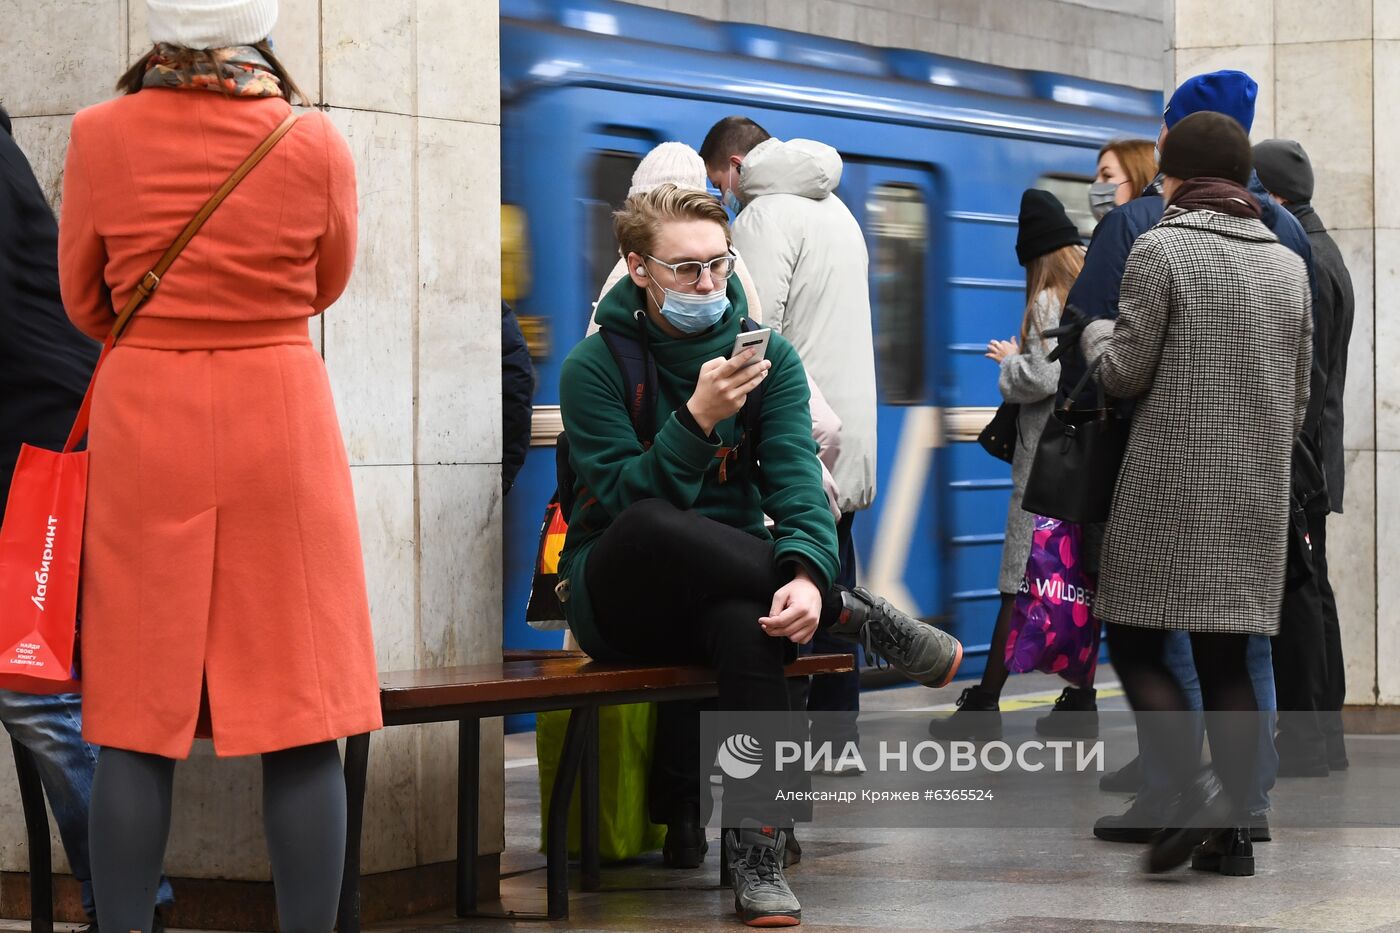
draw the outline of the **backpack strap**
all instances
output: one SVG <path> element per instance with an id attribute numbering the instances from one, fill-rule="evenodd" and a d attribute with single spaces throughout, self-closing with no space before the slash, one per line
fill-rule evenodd
<path id="1" fill-rule="evenodd" d="M 638 436 L 645 445 L 649 445 L 655 436 L 655 404 L 657 389 L 657 374 L 655 361 L 641 340 L 603 329 L 603 339 L 623 377 L 627 400 L 628 412 Z"/>

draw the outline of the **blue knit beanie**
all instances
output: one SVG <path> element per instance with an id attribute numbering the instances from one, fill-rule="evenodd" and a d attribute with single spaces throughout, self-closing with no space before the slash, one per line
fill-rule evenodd
<path id="1" fill-rule="evenodd" d="M 1196 112 L 1210 111 L 1233 117 L 1248 133 L 1253 122 L 1258 85 L 1252 78 L 1243 72 L 1231 70 L 1222 70 L 1190 78 L 1181 84 L 1172 95 L 1163 113 L 1163 120 L 1168 130 L 1183 118 Z"/>

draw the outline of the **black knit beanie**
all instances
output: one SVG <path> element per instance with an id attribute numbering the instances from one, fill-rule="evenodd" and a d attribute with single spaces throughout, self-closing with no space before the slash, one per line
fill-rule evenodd
<path id="1" fill-rule="evenodd" d="M 1023 194 L 1020 207 L 1016 248 L 1019 263 L 1025 267 L 1033 260 L 1063 247 L 1082 244 L 1078 231 L 1065 212 L 1062 205 L 1052 193 L 1039 189 L 1027 189 Z"/>
<path id="2" fill-rule="evenodd" d="M 1308 155 L 1297 141 L 1282 139 L 1270 139 L 1255 145 L 1253 151 L 1255 169 L 1261 182 L 1268 191 L 1291 203 L 1305 203 L 1311 201 L 1314 191 L 1314 175 Z"/>
<path id="3" fill-rule="evenodd" d="M 1185 181 L 1199 177 L 1224 178 L 1247 186 L 1253 168 L 1252 153 L 1247 135 L 1242 127 L 1234 118 L 1216 112 L 1202 111 L 1185 117 L 1169 130 L 1161 150 L 1160 169 L 1163 175 Z"/>

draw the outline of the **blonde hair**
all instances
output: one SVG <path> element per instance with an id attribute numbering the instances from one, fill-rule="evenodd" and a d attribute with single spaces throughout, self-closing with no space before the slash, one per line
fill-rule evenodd
<path id="1" fill-rule="evenodd" d="M 1068 293 L 1078 276 L 1084 264 L 1085 248 L 1081 245 L 1067 245 L 1032 260 L 1026 267 L 1027 297 L 1020 337 L 1022 352 L 1026 352 L 1027 340 L 1033 327 L 1037 336 L 1042 336 L 1039 322 L 1034 320 L 1036 300 L 1044 292 L 1049 292 L 1063 308 Z"/>
<path id="2" fill-rule="evenodd" d="M 656 236 L 663 223 L 688 220 L 713 221 L 723 229 L 727 246 L 731 244 L 727 213 L 715 198 L 702 190 L 679 188 L 675 184 L 666 183 L 646 192 L 631 196 L 613 216 L 615 234 L 624 259 L 633 252 L 646 256 L 654 252 Z"/>
<path id="3" fill-rule="evenodd" d="M 1114 154 L 1127 177 L 1132 191 L 1130 199 L 1138 198 L 1159 172 L 1155 156 L 1155 143 L 1149 140 L 1128 138 L 1112 140 L 1100 149 L 1097 159 L 1101 160 L 1104 154 L 1110 152 Z"/>

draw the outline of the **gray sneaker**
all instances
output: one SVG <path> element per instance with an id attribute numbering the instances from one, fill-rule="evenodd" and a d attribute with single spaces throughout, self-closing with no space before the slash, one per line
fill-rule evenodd
<path id="1" fill-rule="evenodd" d="M 868 654 L 883 659 L 902 674 L 929 687 L 943 687 L 953 680 L 963 657 L 962 644 L 952 636 L 899 610 L 886 600 L 860 587 L 842 592 L 843 610 L 840 623 L 834 627 L 834 633 L 858 638 Z"/>
<path id="2" fill-rule="evenodd" d="M 785 834 L 772 827 L 762 827 L 756 821 L 743 820 L 740 829 L 729 829 L 724 832 L 724 843 L 737 914 L 746 925 L 758 927 L 795 926 L 801 923 L 801 906 L 785 880 L 783 869 Z"/>

